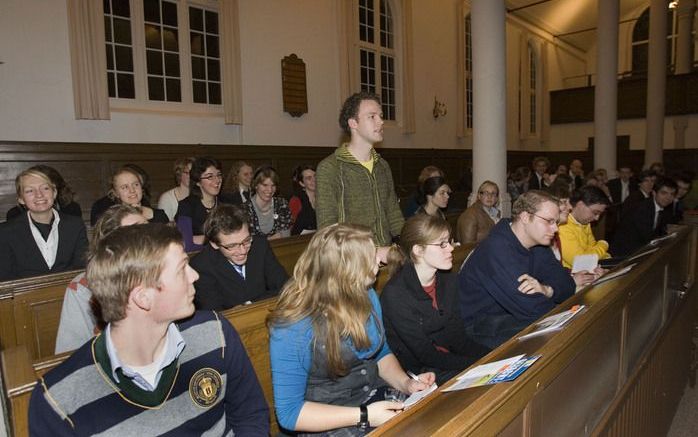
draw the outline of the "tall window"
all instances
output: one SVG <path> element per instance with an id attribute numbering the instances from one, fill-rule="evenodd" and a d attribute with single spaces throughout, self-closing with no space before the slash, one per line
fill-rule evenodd
<path id="1" fill-rule="evenodd" d="M 529 133 L 534 135 L 537 131 L 537 59 L 535 50 L 529 42 L 528 48 L 529 92 Z"/>
<path id="2" fill-rule="evenodd" d="M 473 90 L 472 67 L 472 39 L 471 16 L 469 13 L 465 18 L 464 28 L 465 32 L 465 52 L 464 56 L 465 64 L 465 109 L 466 129 L 472 129 L 473 125 Z"/>
<path id="3" fill-rule="evenodd" d="M 650 28 L 650 11 L 648 7 L 640 16 L 636 22 L 633 29 L 632 42 L 632 73 L 636 75 L 645 75 L 648 68 L 649 26 Z M 667 8 L 667 69 L 672 71 L 675 60 L 678 28 L 676 16 L 676 10 Z"/>
<path id="4" fill-rule="evenodd" d="M 359 0 L 358 4 L 359 49 L 360 86 L 362 91 L 372 92 L 380 95 L 382 103 L 382 108 L 385 120 L 396 120 L 396 62 L 394 21 L 389 0 Z"/>
<path id="5" fill-rule="evenodd" d="M 219 16 L 217 8 L 218 3 L 210 0 L 187 1 L 165 0 L 103 0 L 104 7 L 105 35 L 109 96 L 113 98 L 128 99 L 145 102 L 191 103 L 217 105 L 222 104 Z"/>
<path id="6" fill-rule="evenodd" d="M 133 46 L 131 30 L 131 14 L 129 0 L 104 0 L 104 12 L 107 70 L 108 92 L 110 97 L 131 99 L 135 98 L 134 68 L 133 61 Z"/>

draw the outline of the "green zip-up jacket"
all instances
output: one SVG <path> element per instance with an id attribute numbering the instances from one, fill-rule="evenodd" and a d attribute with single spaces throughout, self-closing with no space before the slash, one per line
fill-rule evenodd
<path id="1" fill-rule="evenodd" d="M 316 174 L 317 184 L 316 212 L 318 229 L 340 222 L 365 225 L 374 231 L 374 240 L 377 245 L 384 246 L 391 244 L 392 238 L 400 234 L 404 221 L 395 191 L 390 165 L 372 148 L 371 153 L 373 161 L 373 171 L 369 172 L 347 149 L 347 144 L 343 144 L 318 165 Z"/>

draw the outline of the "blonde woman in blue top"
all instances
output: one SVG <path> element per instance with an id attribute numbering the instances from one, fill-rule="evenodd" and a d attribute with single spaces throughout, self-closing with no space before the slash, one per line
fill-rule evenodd
<path id="1" fill-rule="evenodd" d="M 362 435 L 396 415 L 403 407 L 403 403 L 384 400 L 387 385 L 409 394 L 429 387 L 436 380 L 433 372 L 421 373 L 416 381 L 406 374 L 387 345 L 378 297 L 372 287 L 378 270 L 378 262 L 371 232 L 365 227 L 346 224 L 335 224 L 318 231 L 296 264 L 293 277 L 282 289 L 277 307 L 269 316 L 271 365 L 276 415 L 282 428 L 297 432 L 315 435 Z"/>

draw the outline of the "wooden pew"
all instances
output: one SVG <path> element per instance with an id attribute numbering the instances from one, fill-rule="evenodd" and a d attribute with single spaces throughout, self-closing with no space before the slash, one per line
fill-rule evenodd
<path id="1" fill-rule="evenodd" d="M 523 353 L 543 356 L 514 382 L 445 393 L 436 391 L 421 403 L 397 416 L 370 434 L 378 436 L 423 435 L 458 435 L 547 436 L 570 435 L 654 436 L 666 434 L 688 378 L 691 363 L 692 337 L 695 324 L 698 287 L 694 281 L 697 267 L 698 228 L 683 230 L 680 236 L 669 241 L 658 251 L 641 259 L 632 271 L 620 279 L 586 288 L 551 312 L 559 312 L 575 304 L 585 304 L 589 308 L 561 331 L 521 341 L 514 337 L 475 364 L 480 364 Z M 530 332 L 533 328 L 528 326 L 522 333 Z"/>
<path id="2" fill-rule="evenodd" d="M 20 345 L 3 350 L 0 354 L 2 365 L 2 375 L 6 387 L 5 394 L 10 416 L 10 423 L 15 437 L 26 436 L 28 432 L 27 414 L 30 395 L 37 378 L 62 362 L 71 353 L 66 353 L 39 360 L 32 360 L 27 345 Z M 266 316 L 276 303 L 276 298 L 271 298 L 263 301 L 225 311 L 220 314 L 231 322 L 238 332 L 250 358 L 270 408 L 272 430 L 277 431 L 277 427 L 273 409 L 273 397 L 269 356 L 269 337 L 265 322 Z M 453 259 L 454 269 L 457 269 L 474 246 L 468 245 L 456 248 Z M 387 272 L 384 268 L 379 274 L 376 283 L 376 289 L 379 293 L 387 280 Z"/>
<path id="3" fill-rule="evenodd" d="M 12 346 L 26 344 L 31 358 L 36 359 L 53 356 L 55 348 L 55 342 L 65 290 L 68 284 L 80 271 L 73 271 L 32 278 L 0 282 L 0 349 Z M 306 246 L 311 236 L 305 235 L 270 241 L 270 245 L 281 265 L 291 274 L 296 261 Z"/>

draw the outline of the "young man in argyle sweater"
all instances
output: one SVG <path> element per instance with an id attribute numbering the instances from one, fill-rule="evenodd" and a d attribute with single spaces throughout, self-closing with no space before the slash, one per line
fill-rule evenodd
<path id="1" fill-rule="evenodd" d="M 86 343 L 63 363 L 42 378 L 32 394 L 29 413 L 30 435 L 35 436 L 84 436 L 97 434 L 109 436 L 181 435 L 252 436 L 269 435 L 269 412 L 261 388 L 238 335 L 228 321 L 212 312 L 194 312 L 194 283 L 199 276 L 189 265 L 179 232 L 174 228 L 159 224 L 144 224 L 119 228 L 99 243 L 87 268 L 87 278 L 107 325 L 103 333 Z"/>

